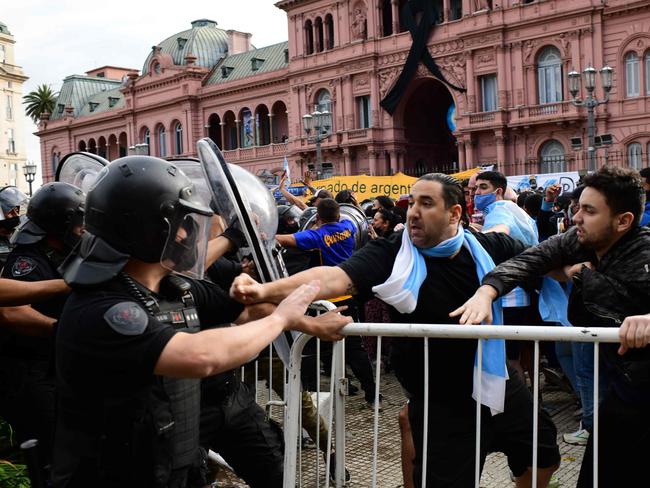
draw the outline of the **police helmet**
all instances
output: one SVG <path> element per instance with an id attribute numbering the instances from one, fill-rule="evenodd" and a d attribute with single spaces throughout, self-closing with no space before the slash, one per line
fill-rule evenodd
<path id="1" fill-rule="evenodd" d="M 20 214 L 23 213 L 28 201 L 28 197 L 14 186 L 6 186 L 0 189 L 0 229 L 8 235 L 20 222 Z"/>
<path id="2" fill-rule="evenodd" d="M 168 269 L 200 279 L 203 275 L 212 211 L 198 195 L 191 180 L 174 164 L 158 158 L 146 156 L 128 156 L 114 161 L 101 170 L 89 191 L 86 202 L 86 230 L 76 256 L 67 260 L 62 267 L 64 278 L 70 284 L 87 285 L 99 283 L 110 279 L 120 271 L 130 257 L 149 263 L 159 262 Z"/>
<path id="3" fill-rule="evenodd" d="M 84 209 L 85 195 L 80 189 L 70 184 L 61 182 L 54 182 L 43 185 L 31 198 L 28 205 L 25 219 L 16 229 L 10 240 L 12 244 L 35 244 L 49 235 L 57 239 L 69 250 L 78 242 L 84 215 Z"/>
<path id="4" fill-rule="evenodd" d="M 277 205 L 278 219 L 278 227 L 277 234 L 285 234 L 294 233 L 299 230 L 299 223 L 302 213 L 302 212 L 296 205 Z M 293 224 L 289 223 L 293 220 Z"/>

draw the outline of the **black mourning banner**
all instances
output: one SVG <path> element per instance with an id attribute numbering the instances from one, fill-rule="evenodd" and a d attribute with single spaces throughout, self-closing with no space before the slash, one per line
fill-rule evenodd
<path id="1" fill-rule="evenodd" d="M 409 0 L 402 9 L 401 18 L 404 25 L 410 32 L 413 41 L 403 69 L 396 83 L 380 104 L 386 111 L 392 115 L 396 109 L 407 87 L 416 71 L 420 61 L 427 67 L 431 74 L 455 90 L 465 93 L 465 89 L 451 84 L 444 76 L 427 49 L 427 41 L 437 19 L 437 13 L 431 0 Z M 422 14 L 419 23 L 415 20 L 418 14 Z"/>

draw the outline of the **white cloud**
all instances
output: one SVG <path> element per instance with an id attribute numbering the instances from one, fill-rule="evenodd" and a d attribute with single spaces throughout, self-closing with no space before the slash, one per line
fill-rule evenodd
<path id="1" fill-rule="evenodd" d="M 43 0 L 4 0 L 0 14 L 0 21 L 7 25 L 15 40 L 16 62 L 30 78 L 23 87 L 23 95 L 44 82 L 58 90 L 64 77 L 73 74 L 82 74 L 97 67 L 108 65 L 140 69 L 152 46 L 178 32 L 190 28 L 190 21 L 206 18 L 216 21 L 220 28 L 251 32 L 253 44 L 258 47 L 284 41 L 288 38 L 286 13 L 274 6 L 275 0 L 239 0 L 235 1 L 217 0 L 184 0 L 170 3 L 148 0 L 113 0 L 109 2 L 93 0 L 61 0 L 54 2 Z M 25 116 L 28 160 L 40 162 L 40 151 L 38 138 L 32 135 L 37 127 Z"/>

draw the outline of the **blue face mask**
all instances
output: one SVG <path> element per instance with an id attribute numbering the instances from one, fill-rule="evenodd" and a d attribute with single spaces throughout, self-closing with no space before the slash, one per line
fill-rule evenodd
<path id="1" fill-rule="evenodd" d="M 474 208 L 480 211 L 484 211 L 487 207 L 496 201 L 496 192 L 486 194 L 478 195 L 478 194 L 474 196 Z"/>

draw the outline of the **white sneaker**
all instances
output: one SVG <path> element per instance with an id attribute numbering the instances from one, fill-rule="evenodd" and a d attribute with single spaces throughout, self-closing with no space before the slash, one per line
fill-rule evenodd
<path id="1" fill-rule="evenodd" d="M 575 432 L 563 434 L 563 439 L 566 443 L 574 445 L 587 445 L 590 434 L 586 429 L 581 428 Z"/>

